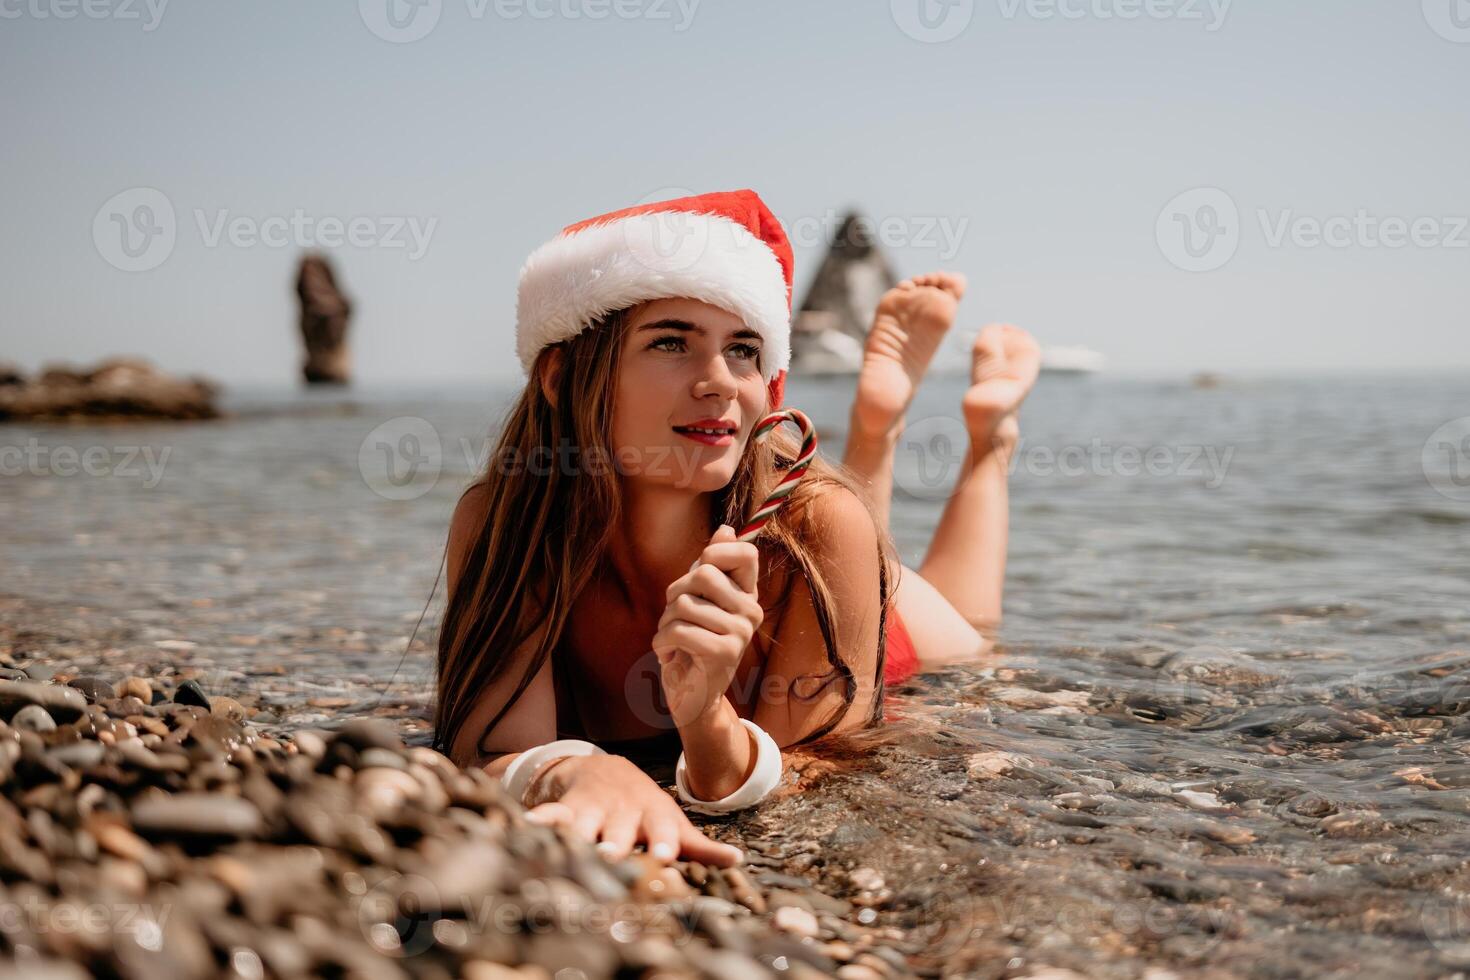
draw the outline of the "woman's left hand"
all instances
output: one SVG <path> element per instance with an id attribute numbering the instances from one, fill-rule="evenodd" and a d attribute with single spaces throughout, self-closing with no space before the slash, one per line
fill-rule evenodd
<path id="1" fill-rule="evenodd" d="M 758 551 L 753 543 L 737 541 L 733 527 L 720 525 L 692 570 L 668 586 L 668 602 L 651 645 L 660 661 L 662 688 L 675 724 L 682 727 L 698 721 L 725 695 L 746 648 L 763 620 L 763 609 L 757 599 Z"/>

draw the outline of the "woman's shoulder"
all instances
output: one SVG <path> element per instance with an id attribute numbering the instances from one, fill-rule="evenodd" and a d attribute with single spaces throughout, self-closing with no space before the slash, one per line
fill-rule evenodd
<path id="1" fill-rule="evenodd" d="M 841 537 L 850 540 L 859 537 L 871 538 L 876 535 L 877 528 L 871 505 L 860 496 L 860 492 L 840 481 L 831 478 L 813 481 L 792 503 L 796 505 L 798 521 L 813 531 L 825 536 L 826 532 L 841 531 Z"/>
<path id="2" fill-rule="evenodd" d="M 455 583 L 464 569 L 476 537 L 489 520 L 490 502 L 488 486 L 482 481 L 471 485 L 463 491 L 451 518 L 447 546 L 447 565 L 450 578 L 449 585 L 452 594 Z"/>
<path id="3" fill-rule="evenodd" d="M 840 569 L 858 567 L 879 553 L 879 533 L 873 512 L 859 492 L 840 481 L 825 478 L 802 487 L 802 492 L 787 503 L 792 512 L 787 516 L 809 560 L 814 562 L 824 575 Z M 778 595 L 786 595 L 799 577 L 797 567 L 782 550 L 762 556 L 762 594 L 770 587 Z"/>

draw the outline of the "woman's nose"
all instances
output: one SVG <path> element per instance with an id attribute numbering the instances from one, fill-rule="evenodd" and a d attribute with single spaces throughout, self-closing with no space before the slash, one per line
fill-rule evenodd
<path id="1" fill-rule="evenodd" d="M 701 396 L 713 393 L 732 398 L 739 392 L 736 379 L 723 355 L 708 360 L 701 369 L 694 386 L 695 396 Z"/>

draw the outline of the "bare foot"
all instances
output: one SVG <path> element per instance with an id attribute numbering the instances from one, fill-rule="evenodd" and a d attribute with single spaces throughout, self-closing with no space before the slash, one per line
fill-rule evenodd
<path id="1" fill-rule="evenodd" d="M 1014 441 L 1019 431 L 1015 413 L 1034 385 L 1040 370 L 1040 350 L 1034 339 L 1025 330 L 1010 324 L 989 324 L 977 335 L 972 348 L 971 386 L 961 401 L 970 438 L 977 446 Z"/>
<path id="2" fill-rule="evenodd" d="M 936 272 L 905 280 L 882 297 L 868 335 L 852 413 L 853 428 L 869 437 L 887 436 L 900 424 L 917 387 L 952 322 L 966 287 L 966 278 L 960 273 Z"/>

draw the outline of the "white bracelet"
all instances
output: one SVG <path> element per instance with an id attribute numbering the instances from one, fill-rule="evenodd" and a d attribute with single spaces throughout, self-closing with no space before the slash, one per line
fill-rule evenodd
<path id="1" fill-rule="evenodd" d="M 503 774 L 501 781 L 504 787 L 515 800 L 524 806 L 524 793 L 542 767 L 553 760 L 569 756 L 586 756 L 607 754 L 604 750 L 590 742 L 576 739 L 563 739 L 537 746 L 520 753 Z"/>
<path id="2" fill-rule="evenodd" d="M 757 757 L 753 771 L 743 784 L 724 798 L 714 801 L 701 800 L 693 796 L 688 787 L 685 755 L 681 752 L 675 768 L 675 785 L 679 798 L 694 812 L 711 815 L 727 813 L 755 805 L 765 798 L 781 781 L 783 770 L 782 754 L 779 747 L 771 736 L 752 721 L 741 718 L 741 724 L 755 737 Z"/>

